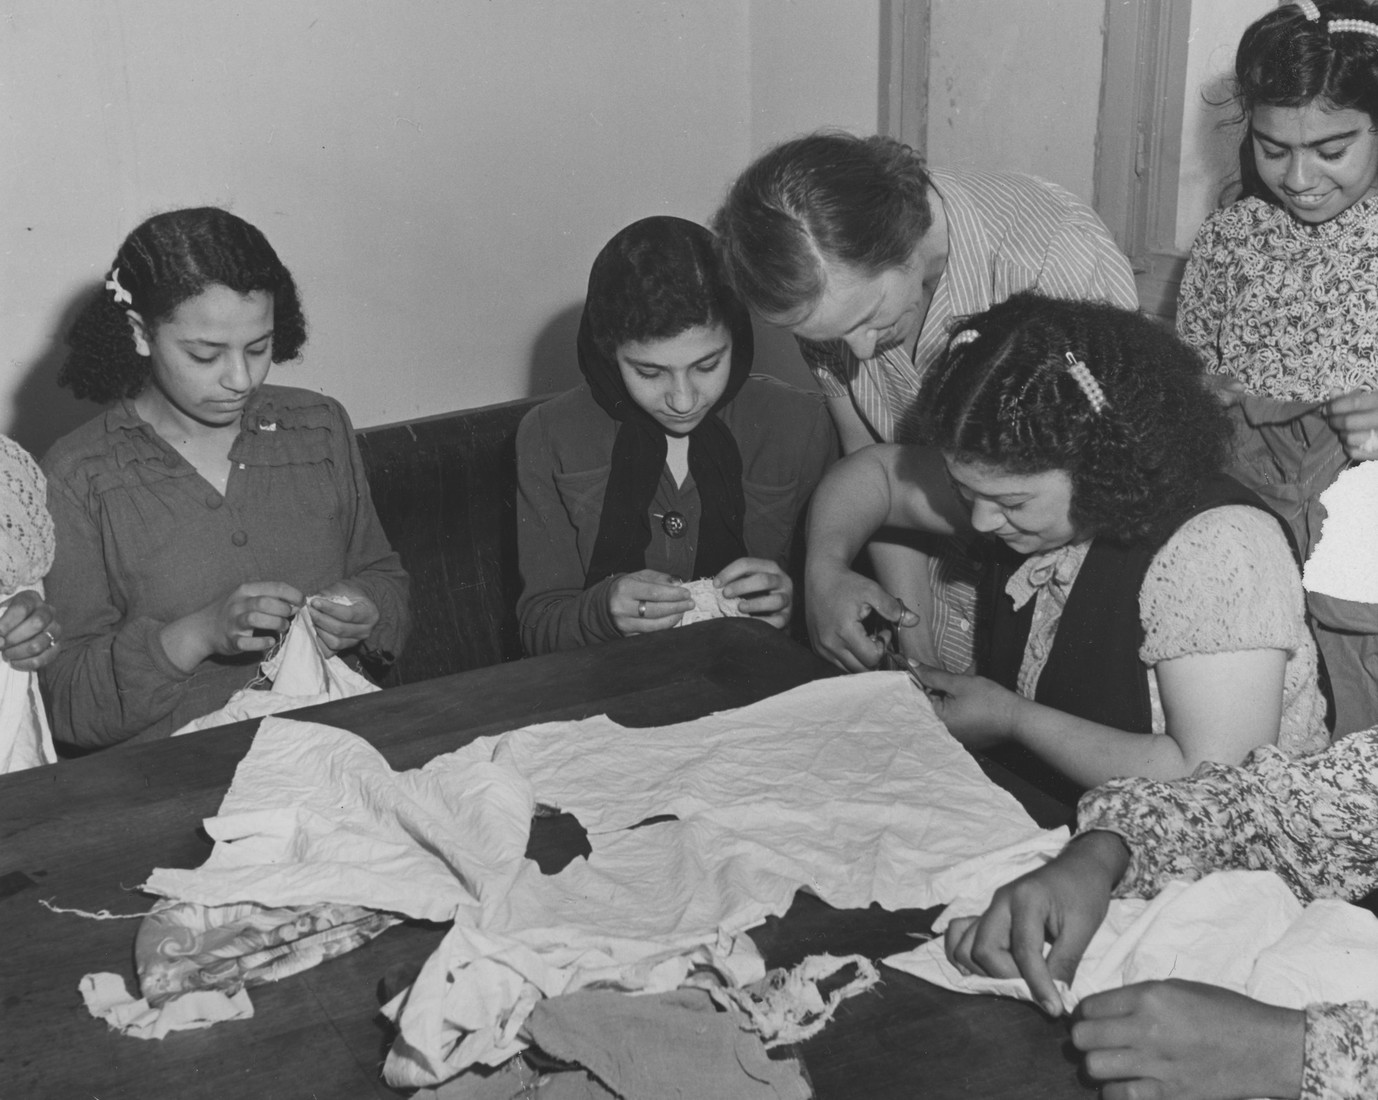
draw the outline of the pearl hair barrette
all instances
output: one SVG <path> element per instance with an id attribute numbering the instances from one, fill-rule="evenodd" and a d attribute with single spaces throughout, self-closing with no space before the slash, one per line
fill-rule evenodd
<path id="1" fill-rule="evenodd" d="M 1295 6 L 1301 10 L 1306 19 L 1310 22 L 1317 22 L 1320 18 L 1320 12 L 1314 0 L 1295 0 Z"/>
<path id="2" fill-rule="evenodd" d="M 1109 403 L 1100 384 L 1085 363 L 1069 351 L 1066 355 L 1067 364 L 1066 371 L 1078 384 L 1095 414 L 1099 416 Z"/>
<path id="3" fill-rule="evenodd" d="M 1369 35 L 1378 38 L 1378 24 L 1371 21 L 1351 18 L 1331 20 L 1327 23 L 1327 30 L 1329 34 L 1344 33 L 1353 33 Z"/>
<path id="4" fill-rule="evenodd" d="M 956 348 L 975 341 L 981 337 L 979 331 L 973 328 L 967 328 L 955 334 L 950 341 L 950 348 Z"/>

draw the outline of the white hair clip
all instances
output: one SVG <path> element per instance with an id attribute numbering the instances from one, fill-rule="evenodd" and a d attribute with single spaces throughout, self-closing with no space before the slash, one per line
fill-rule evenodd
<path id="1" fill-rule="evenodd" d="M 1295 6 L 1301 10 L 1308 22 L 1317 22 L 1320 18 L 1320 12 L 1314 0 L 1295 0 Z"/>
<path id="2" fill-rule="evenodd" d="M 950 349 L 953 349 L 975 341 L 981 337 L 979 331 L 973 328 L 968 328 L 960 331 L 951 338 L 949 345 Z"/>
<path id="3" fill-rule="evenodd" d="M 1330 20 L 1327 25 L 1327 29 L 1330 34 L 1343 33 L 1347 32 L 1370 35 L 1378 38 L 1378 23 L 1365 20 L 1348 18 L 1342 19 Z"/>
<path id="4" fill-rule="evenodd" d="M 124 304 L 133 305 L 132 295 L 120 285 L 118 276 L 119 272 L 118 265 L 111 270 L 110 275 L 105 284 L 105 289 L 112 292 L 114 301 L 116 305 Z"/>
<path id="5" fill-rule="evenodd" d="M 1096 415 L 1100 415 L 1109 403 L 1101 386 L 1084 361 L 1079 360 L 1070 350 L 1066 355 L 1067 364 L 1066 371 L 1076 381 Z"/>

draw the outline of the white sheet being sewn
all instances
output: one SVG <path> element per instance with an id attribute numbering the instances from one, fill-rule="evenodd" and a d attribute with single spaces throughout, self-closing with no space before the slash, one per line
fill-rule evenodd
<path id="1" fill-rule="evenodd" d="M 266 719 L 220 810 L 206 825 L 218 844 L 206 864 L 196 871 L 155 871 L 146 888 L 168 896 L 212 904 L 251 900 L 270 906 L 334 900 L 455 922 L 415 983 L 386 1009 L 401 1029 L 384 1073 L 396 1085 L 437 1084 L 477 1061 L 495 1065 L 522 1048 L 515 1034 L 536 999 L 596 984 L 646 992 L 675 988 L 695 965 L 713 965 L 740 983 L 761 976 L 762 963 L 742 931 L 787 908 L 802 886 L 836 907 L 921 907 L 939 904 L 1004 853 L 1051 844 L 1012 797 L 989 782 L 903 673 L 872 673 L 813 683 L 745 708 L 662 728 L 628 729 L 605 718 L 544 724 L 475 742 L 414 772 L 395 774 L 365 741 L 336 729 L 277 718 Z M 549 877 L 523 857 L 532 806 L 539 801 L 573 813 L 588 830 L 593 853 Z M 631 828 L 663 813 L 677 820 Z"/>

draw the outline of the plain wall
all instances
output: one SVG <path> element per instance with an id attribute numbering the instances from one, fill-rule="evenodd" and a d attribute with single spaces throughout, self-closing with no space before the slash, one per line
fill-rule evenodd
<path id="1" fill-rule="evenodd" d="M 1219 205 L 1228 185 L 1238 181 L 1238 145 L 1243 133 L 1234 104 L 1228 101 L 1237 44 L 1247 26 L 1277 5 L 1276 0 L 1192 0 L 1182 135 L 1182 154 L 1177 209 L 1175 244 L 1180 251 L 1187 252 L 1203 219 Z"/>
<path id="2" fill-rule="evenodd" d="M 152 212 L 186 205 L 221 204 L 262 227 L 301 285 L 312 333 L 302 362 L 275 367 L 273 380 L 328 392 L 342 400 L 359 425 L 377 424 L 552 391 L 574 383 L 573 334 L 589 263 L 604 241 L 627 221 L 658 212 L 705 220 L 747 158 L 776 141 L 825 124 L 874 133 L 878 112 L 879 0 L 839 4 L 824 0 L 520 0 L 47 0 L 43 3 L 0 3 L 0 209 L 0 427 L 36 452 L 97 409 L 55 387 L 63 333 L 77 302 L 103 279 L 122 236 Z M 806 378 L 789 342 L 765 333 L 757 364 L 800 382 Z"/>
<path id="3" fill-rule="evenodd" d="M 1090 203 L 1093 190 L 1096 127 L 1100 98 L 1104 37 L 1105 0 L 932 0 L 927 158 L 936 167 L 1030 173 L 1060 184 Z"/>

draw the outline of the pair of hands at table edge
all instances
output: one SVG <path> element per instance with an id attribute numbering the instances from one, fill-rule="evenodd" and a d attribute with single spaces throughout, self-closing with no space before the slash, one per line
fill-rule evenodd
<path id="1" fill-rule="evenodd" d="M 0 648 L 0 658 L 17 670 L 25 672 L 35 671 L 47 664 L 55 657 L 61 630 L 52 609 L 36 591 L 25 589 L 0 603 Z"/>
<path id="2" fill-rule="evenodd" d="M 645 569 L 617 577 L 609 589 L 609 608 L 615 626 L 623 636 L 660 631 L 674 627 L 695 606 L 681 579 L 654 570 Z M 727 597 L 739 599 L 738 608 L 743 614 L 761 619 L 778 629 L 784 629 L 789 623 L 792 607 L 793 581 L 779 564 L 769 559 L 744 557 L 727 564 L 714 578 L 714 583 Z M 643 600 L 645 605 L 645 616 L 639 613 Z"/>
<path id="3" fill-rule="evenodd" d="M 188 673 L 212 655 L 232 656 L 242 653 L 267 651 L 275 645 L 307 598 L 297 588 L 283 582 L 262 581 L 242 584 L 186 616 L 165 625 L 159 636 L 166 654 L 175 666 Z M 367 641 L 379 619 L 379 610 L 357 585 L 339 580 L 309 599 L 309 611 L 320 642 L 333 654 Z"/>
<path id="4" fill-rule="evenodd" d="M 1271 1006 L 1219 987 L 1172 979 L 1131 985 L 1086 997 L 1079 1005 L 1071 1027 L 1071 1042 L 1084 1054 L 1086 1074 L 1103 1085 L 1104 1100 L 1243 1100 L 1250 1097 L 1299 1097 L 1305 1038 L 1305 1013 Z M 1117 834 L 1093 830 L 1077 837 L 1051 862 L 999 888 L 982 917 L 953 920 L 944 936 L 949 960 L 963 972 L 999 978 L 1024 978 L 1037 1002 L 1052 1016 L 1061 1015 L 1061 1001 L 1054 980 L 1070 983 L 1089 942 L 1105 916 L 1112 893 L 1129 863 L 1129 849 Z"/>
<path id="5" fill-rule="evenodd" d="M 1328 424 L 1337 436 L 1348 458 L 1353 461 L 1378 460 L 1378 394 L 1363 390 L 1345 391 L 1334 390 L 1322 407 Z M 1225 406 L 1235 405 L 1248 392 L 1242 383 L 1231 375 L 1210 375 L 1208 383 Z"/>

